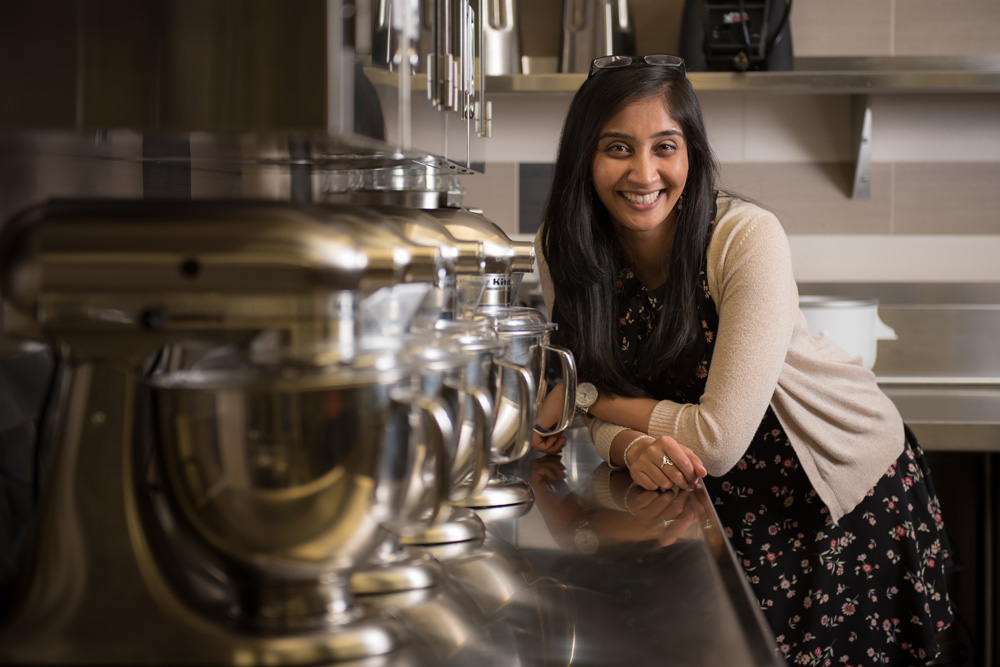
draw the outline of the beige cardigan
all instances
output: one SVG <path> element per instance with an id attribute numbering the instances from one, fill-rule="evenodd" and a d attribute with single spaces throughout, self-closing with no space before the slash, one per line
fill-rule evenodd
<path id="1" fill-rule="evenodd" d="M 707 273 L 710 292 L 719 315 L 719 329 L 705 390 L 698 405 L 661 401 L 653 409 L 647 430 L 652 436 L 668 435 L 692 449 L 702 460 L 711 476 L 723 475 L 745 454 L 769 403 L 786 432 L 804 470 L 835 523 L 855 507 L 904 449 L 903 422 L 894 404 L 877 386 L 875 375 L 854 358 L 826 339 L 810 333 L 799 307 L 788 241 L 775 215 L 743 200 L 719 197 L 716 226 L 708 248 Z M 589 424 L 591 437 L 603 459 L 608 460 L 611 441 L 624 427 L 595 419 Z M 536 243 L 539 279 L 550 315 L 554 290 L 540 245 Z"/>

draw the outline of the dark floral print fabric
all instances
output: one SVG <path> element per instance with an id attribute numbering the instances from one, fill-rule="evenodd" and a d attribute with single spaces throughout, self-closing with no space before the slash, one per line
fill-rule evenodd
<path id="1" fill-rule="evenodd" d="M 617 292 L 619 299 L 620 353 L 623 363 L 638 376 L 642 374 L 640 367 L 640 360 L 663 307 L 666 291 L 666 284 L 654 289 L 647 289 L 637 278 L 631 268 L 626 267 L 620 271 L 617 282 Z M 696 392 L 700 397 L 708 374 L 708 359 L 705 348 L 714 342 L 716 323 L 713 305 L 711 322 L 703 318 L 700 323 L 705 342 L 696 341 L 666 377 L 655 378 L 648 376 L 638 378 L 639 382 L 661 398 L 683 402 L 690 402 L 685 397 Z M 704 262 L 700 274 L 704 302 L 711 304 L 711 298 L 707 285 Z"/>
<path id="2" fill-rule="evenodd" d="M 619 320 L 621 357 L 627 367 L 636 370 L 638 362 L 638 356 L 656 322 L 657 316 L 662 308 L 665 286 L 652 290 L 647 290 L 638 280 L 630 268 L 626 267 L 620 272 L 616 286 L 620 301 L 623 305 Z"/>
<path id="3" fill-rule="evenodd" d="M 919 444 L 911 442 L 858 507 L 834 525 L 801 466 L 785 432 L 770 407 L 742 459 L 724 476 L 704 480 L 724 529 L 776 639 L 776 650 L 792 665 L 837 666 L 878 665 L 911 665 L 931 659 L 937 651 L 935 633 L 951 624 L 952 615 L 943 572 L 944 561 L 949 557 L 940 509 Z M 627 269 L 619 275 L 621 351 L 625 364 L 635 365 L 635 352 L 648 336 L 662 306 L 663 290 L 647 291 Z M 719 322 L 703 269 L 701 278 L 705 296 L 699 312 L 706 344 L 681 375 L 664 380 L 655 391 L 658 398 L 696 404 L 704 391 Z"/>

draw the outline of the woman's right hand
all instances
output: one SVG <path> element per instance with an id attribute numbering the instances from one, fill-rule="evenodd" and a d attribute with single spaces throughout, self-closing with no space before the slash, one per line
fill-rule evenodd
<path id="1" fill-rule="evenodd" d="M 564 395 L 564 385 L 560 382 L 555 385 L 543 400 L 536 416 L 536 427 L 541 427 L 547 430 L 555 426 L 559 420 L 566 399 Z M 566 445 L 567 439 L 563 431 L 546 435 L 541 434 L 536 430 L 532 431 L 532 447 L 536 450 L 545 454 L 557 454 Z"/>
<path id="2" fill-rule="evenodd" d="M 651 437 L 635 444 L 629 451 L 629 470 L 634 482 L 646 490 L 664 490 L 673 488 L 692 489 L 698 486 L 701 478 L 707 475 L 707 471 L 699 457 L 689 448 L 677 442 L 674 438 L 667 436 Z"/>

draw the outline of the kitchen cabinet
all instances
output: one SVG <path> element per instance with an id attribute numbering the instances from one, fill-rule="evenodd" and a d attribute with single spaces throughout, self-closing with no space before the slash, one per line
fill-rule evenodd
<path id="1" fill-rule="evenodd" d="M 931 95 L 949 95 L 975 93 L 1000 93 L 1000 55 L 972 56 L 811 58 L 796 58 L 794 71 L 768 72 L 690 72 L 688 76 L 696 91 L 780 94 L 848 95 L 851 99 L 851 123 L 855 147 L 852 198 L 868 198 L 871 194 L 872 102 L 874 95 L 925 93 Z M 528 95 L 574 92 L 586 79 L 586 74 L 535 74 L 492 76 L 486 78 L 487 99 L 491 93 L 510 93 Z"/>
<path id="2" fill-rule="evenodd" d="M 948 582 L 950 596 L 959 615 L 960 632 L 967 634 L 966 642 L 979 659 L 972 664 L 993 665 L 997 657 L 996 632 L 1000 625 L 996 614 L 1000 597 L 1000 568 L 997 557 L 1000 542 L 999 527 L 1000 487 L 997 482 L 1000 471 L 1000 384 L 994 379 L 947 378 L 943 379 L 883 377 L 880 385 L 897 406 L 905 422 L 910 426 L 926 453 L 951 544 L 954 563 Z"/>

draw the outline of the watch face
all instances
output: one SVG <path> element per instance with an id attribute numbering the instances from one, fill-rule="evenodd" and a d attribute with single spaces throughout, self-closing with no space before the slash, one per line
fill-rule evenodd
<path id="1" fill-rule="evenodd" d="M 582 554 L 592 554 L 596 552 L 600 545 L 598 536 L 591 528 L 582 528 L 577 530 L 574 536 L 574 545 Z"/>
<path id="2" fill-rule="evenodd" d="M 598 397 L 598 392 L 595 386 L 589 382 L 579 383 L 577 389 L 576 404 L 578 408 L 585 410 L 591 407 L 596 401 Z"/>

